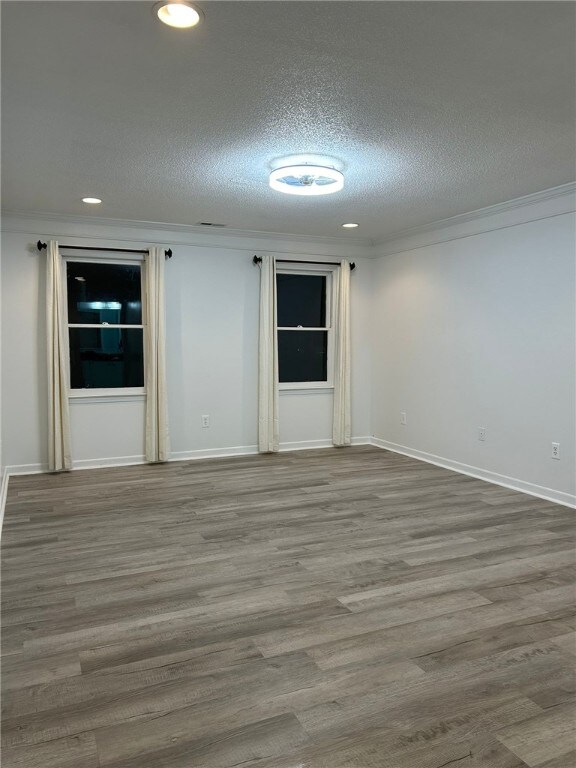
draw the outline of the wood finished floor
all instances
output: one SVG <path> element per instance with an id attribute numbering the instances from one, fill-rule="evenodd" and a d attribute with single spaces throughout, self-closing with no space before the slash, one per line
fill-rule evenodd
<path id="1" fill-rule="evenodd" d="M 3 540 L 3 767 L 10 768 L 440 768 L 447 765 L 462 768 L 574 768 L 576 761 L 573 706 L 575 646 L 573 510 L 371 447 L 280 454 L 23 477 L 10 480 Z"/>

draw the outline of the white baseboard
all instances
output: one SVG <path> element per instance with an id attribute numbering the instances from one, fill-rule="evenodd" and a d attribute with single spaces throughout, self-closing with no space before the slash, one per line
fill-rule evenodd
<path id="1" fill-rule="evenodd" d="M 137 465 L 145 463 L 145 455 L 138 455 L 134 456 L 116 457 L 95 459 L 73 460 L 73 469 L 78 470 L 126 466 Z"/>
<path id="2" fill-rule="evenodd" d="M 466 475 L 530 495 L 576 509 L 576 496 L 549 488 L 456 461 L 373 437 L 371 441 L 372 445 L 401 454 Z"/>
<path id="3" fill-rule="evenodd" d="M 47 465 L 39 464 L 9 465 L 4 469 L 8 476 L 23 475 L 45 473 L 49 471 Z"/>
<path id="4" fill-rule="evenodd" d="M 352 437 L 351 442 L 352 446 L 359 445 L 371 445 L 372 443 L 372 439 L 369 435 L 364 437 Z"/>
<path id="5" fill-rule="evenodd" d="M 136 465 L 145 463 L 145 458 L 142 454 L 141 456 L 132 456 L 73 460 L 73 470 L 80 470 L 101 468 Z M 50 471 L 47 465 L 41 464 L 25 464 L 21 465 L 12 465 L 6 468 L 10 476 L 28 475 L 42 473 L 47 473 Z"/>
<path id="6" fill-rule="evenodd" d="M 258 453 L 258 449 L 256 445 L 248 446 L 236 446 L 224 448 L 206 449 L 201 449 L 189 451 L 172 452 L 169 461 L 183 461 L 213 458 L 222 458 L 249 455 L 253 455 Z"/>
<path id="7" fill-rule="evenodd" d="M 286 442 L 280 444 L 280 452 L 291 451 L 309 450 L 311 449 L 330 448 L 334 447 L 332 440 L 328 439 L 323 440 L 300 441 L 296 442 Z M 354 437 L 350 440 L 352 445 L 369 445 L 371 442 L 371 438 L 367 436 L 365 437 Z"/>
<path id="8" fill-rule="evenodd" d="M 9 476 L 8 468 L 4 468 L 1 479 L 0 492 L 0 536 L 1 534 L 5 509 L 7 493 L 8 486 Z"/>
<path id="9" fill-rule="evenodd" d="M 173 452 L 169 461 L 181 461 L 211 458 L 222 458 L 247 455 L 253 455 L 259 453 L 256 445 L 230 447 Z M 73 465 L 73 470 L 79 470 L 137 465 L 147 463 L 143 454 L 134 456 L 114 457 L 74 460 Z M 333 447 L 332 441 L 328 439 L 318 440 L 280 443 L 280 452 Z M 49 472 L 48 465 L 38 464 L 13 465 L 6 467 L 6 473 L 10 476 L 44 473 Z M 371 444 L 371 437 L 352 437 L 352 445 Z"/>

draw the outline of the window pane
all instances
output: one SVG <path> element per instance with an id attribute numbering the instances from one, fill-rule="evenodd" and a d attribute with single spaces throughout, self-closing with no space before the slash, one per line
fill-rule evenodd
<path id="1" fill-rule="evenodd" d="M 143 357 L 143 329 L 95 328 L 70 328 L 69 332 L 70 350 L 71 389 L 139 387 L 144 386 Z"/>
<path id="2" fill-rule="evenodd" d="M 294 274 L 277 274 L 277 321 L 278 327 L 326 327 L 326 276 Z"/>
<path id="3" fill-rule="evenodd" d="M 142 324 L 141 287 L 141 265 L 127 265 L 103 263 L 77 262 L 67 262 L 68 320 L 71 324 L 81 323 L 92 324 Z"/>
<path id="4" fill-rule="evenodd" d="M 279 381 L 282 383 L 327 381 L 327 357 L 328 335 L 327 331 L 278 331 L 279 370 Z"/>

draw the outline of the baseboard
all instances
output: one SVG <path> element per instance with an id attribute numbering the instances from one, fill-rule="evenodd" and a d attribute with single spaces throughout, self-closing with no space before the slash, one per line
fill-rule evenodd
<path id="1" fill-rule="evenodd" d="M 466 475 L 530 495 L 576 509 L 576 496 L 504 475 L 425 452 L 374 437 L 370 440 L 372 445 L 401 454 Z"/>
<path id="2" fill-rule="evenodd" d="M 80 470 L 101 468 L 136 465 L 145 463 L 145 458 L 142 454 L 141 456 L 135 456 L 117 457 L 76 460 L 73 463 L 73 470 Z M 14 465 L 7 467 L 10 476 L 28 475 L 32 474 L 47 473 L 50 471 L 47 465 L 43 464 L 25 464 L 21 465 Z"/>
<path id="3" fill-rule="evenodd" d="M 2 529 L 4 517 L 6 501 L 8 485 L 10 475 L 8 471 L 8 467 L 3 469 L 0 488 L 0 537 Z"/>
<path id="4" fill-rule="evenodd" d="M 309 450 L 311 449 L 330 448 L 334 447 L 332 440 L 328 439 L 323 440 L 300 441 L 296 442 L 286 442 L 280 444 L 280 452 L 291 451 Z M 368 445 L 372 442 L 370 437 L 353 437 L 351 440 L 351 445 Z"/>
<path id="5" fill-rule="evenodd" d="M 224 448 L 206 449 L 201 449 L 189 451 L 172 452 L 169 461 L 182 461 L 203 459 L 212 458 L 222 458 L 249 455 L 253 455 L 258 453 L 258 449 L 255 444 L 250 446 L 236 446 Z"/>
<path id="6" fill-rule="evenodd" d="M 180 452 L 173 452 L 169 461 L 181 461 L 212 458 L 223 458 L 237 456 L 253 455 L 258 454 L 258 449 L 257 445 L 251 445 L 212 449 L 204 449 Z M 280 452 L 306 450 L 321 448 L 328 448 L 333 447 L 332 441 L 328 439 L 292 442 L 285 442 L 280 444 Z M 365 437 L 356 437 L 352 438 L 352 445 L 359 445 L 370 444 L 371 438 L 367 436 Z"/>
<path id="7" fill-rule="evenodd" d="M 145 463 L 145 455 L 135 455 L 137 456 L 116 457 L 96 459 L 74 460 L 73 463 L 73 469 L 78 470 L 126 466 L 137 465 Z"/>
<path id="8" fill-rule="evenodd" d="M 247 445 L 208 449 L 200 449 L 189 451 L 172 452 L 169 462 L 214 458 L 223 458 L 236 456 L 253 455 L 258 453 L 258 445 Z M 97 458 L 92 459 L 74 460 L 73 465 L 73 470 L 79 470 L 137 465 L 147 463 L 143 454 L 133 456 Z M 333 447 L 331 439 L 280 443 L 280 452 Z M 43 473 L 49 472 L 48 465 L 38 464 L 13 465 L 5 468 L 9 476 Z M 371 437 L 352 437 L 352 445 L 363 445 L 371 443 Z"/>
<path id="9" fill-rule="evenodd" d="M 49 472 L 48 465 L 38 464 L 11 465 L 6 467 L 5 470 L 9 476 L 22 475 L 45 473 Z"/>

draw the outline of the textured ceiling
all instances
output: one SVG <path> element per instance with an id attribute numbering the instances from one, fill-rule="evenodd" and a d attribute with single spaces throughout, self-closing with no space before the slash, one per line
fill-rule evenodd
<path id="1" fill-rule="evenodd" d="M 240 229 L 327 236 L 379 238 L 409 228 L 569 182 L 574 179 L 575 4 L 551 2 L 204 2 L 205 22 L 195 30 L 174 30 L 159 23 L 152 14 L 153 2 L 2 2 L 3 205 L 4 209 L 187 224 L 209 221 Z M 283 195 L 267 187 L 268 169 L 283 156 L 332 157 L 346 173 L 345 190 L 333 196 L 306 198 Z M 86 195 L 103 197 L 103 204 L 89 210 L 79 199 Z M 341 222 L 360 222 L 357 231 L 341 230 Z"/>

